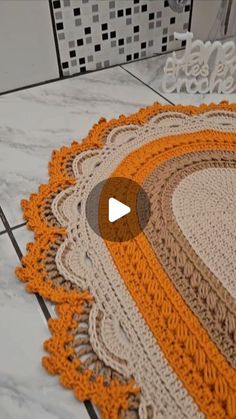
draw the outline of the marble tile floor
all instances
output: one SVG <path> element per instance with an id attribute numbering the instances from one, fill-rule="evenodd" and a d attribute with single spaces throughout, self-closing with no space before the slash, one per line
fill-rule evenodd
<path id="1" fill-rule="evenodd" d="M 60 385 L 57 377 L 49 376 L 41 366 L 41 359 L 43 355 L 42 342 L 50 336 L 44 315 L 35 297 L 26 293 L 22 284 L 16 280 L 14 273 L 15 266 L 20 263 L 8 234 L 2 234 L 0 238 L 0 312 L 1 321 L 0 326 L 1 339 L 0 376 L 0 417 L 6 419 L 18 418 L 23 419 L 63 419 L 67 418 L 80 419 L 89 419 L 89 415 L 84 404 L 77 402 L 71 391 L 63 389 Z M 24 243 L 30 239 L 30 234 L 24 226 L 16 230 L 16 238 L 20 247 L 24 250 Z"/>
<path id="2" fill-rule="evenodd" d="M 234 103 L 236 102 L 236 92 L 230 95 L 213 93 L 214 94 L 203 94 L 171 93 L 167 93 L 163 92 L 162 85 L 163 70 L 167 59 L 173 53 L 169 53 L 157 56 L 123 65 L 122 68 L 144 83 L 160 95 L 161 95 L 168 101 L 174 104 L 193 105 L 199 105 L 202 103 L 209 103 L 213 102 L 218 103 L 225 100 Z M 183 51 L 180 50 L 176 52 L 177 59 L 183 55 Z"/>
<path id="3" fill-rule="evenodd" d="M 102 117 L 110 118 L 135 112 L 140 108 L 156 101 L 163 103 L 199 104 L 227 100 L 235 103 L 236 94 L 228 96 L 216 95 L 208 95 L 164 94 L 161 89 L 161 81 L 162 71 L 167 55 L 160 56 L 64 80 L 1 96 L 0 101 L 0 204 L 5 225 L 0 221 L 0 313 L 1 317 L 0 328 L 1 341 L 0 374 L 0 418 L 9 419 L 31 419 L 33 413 L 34 419 L 96 419 L 100 415 L 91 405 L 78 402 L 70 391 L 63 389 L 58 382 L 58 378 L 49 376 L 41 366 L 40 360 L 43 355 L 42 342 L 49 337 L 45 315 L 37 299 L 24 291 L 24 286 L 15 278 L 14 269 L 18 265 L 21 253 L 25 253 L 26 244 L 33 240 L 33 235 L 25 226 L 20 207 L 20 201 L 36 191 L 39 184 L 47 182 L 47 164 L 53 149 L 68 144 L 74 139 L 79 140 L 86 136 L 89 129 Z M 46 301 L 46 309 L 49 315 L 54 316 L 54 309 L 52 304 Z"/>

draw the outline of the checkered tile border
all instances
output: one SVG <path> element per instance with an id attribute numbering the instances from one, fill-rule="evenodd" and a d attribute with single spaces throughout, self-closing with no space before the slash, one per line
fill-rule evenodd
<path id="1" fill-rule="evenodd" d="M 61 67 L 64 76 L 71 75 L 127 62 L 142 58 L 149 57 L 157 53 L 175 50 L 184 45 L 174 39 L 174 31 L 181 32 L 188 30 L 190 16 L 191 0 L 187 0 L 182 11 L 178 13 L 173 11 L 170 6 L 168 0 L 50 0 L 52 3 L 59 49 Z"/>

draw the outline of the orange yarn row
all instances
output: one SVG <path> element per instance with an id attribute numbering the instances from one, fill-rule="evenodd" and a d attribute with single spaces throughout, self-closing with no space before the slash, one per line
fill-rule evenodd
<path id="1" fill-rule="evenodd" d="M 78 372 L 78 365 L 74 362 L 68 361 L 68 352 L 65 348 L 66 343 L 72 339 L 69 331 L 73 330 L 73 315 L 83 310 L 83 301 L 92 298 L 87 292 L 81 293 L 74 291 L 66 291 L 61 287 L 55 288 L 52 282 L 46 275 L 41 267 L 43 263 L 42 253 L 54 242 L 59 235 L 66 236 L 65 228 L 52 227 L 47 224 L 47 220 L 43 216 L 42 208 L 46 199 L 59 188 L 65 188 L 76 183 L 75 178 L 68 175 L 67 166 L 72 157 L 87 149 L 102 147 L 106 133 L 115 127 L 123 124 L 133 123 L 143 125 L 153 114 L 169 111 L 179 111 L 191 115 L 213 109 L 220 109 L 218 105 L 203 105 L 199 107 L 187 106 L 189 107 L 179 106 L 174 107 L 170 105 L 164 106 L 155 103 L 154 105 L 140 110 L 135 114 L 128 117 L 121 115 L 118 119 L 114 119 L 108 122 L 103 118 L 92 128 L 83 143 L 73 142 L 70 147 L 63 147 L 59 150 L 53 152 L 52 159 L 49 165 L 49 171 L 50 179 L 48 184 L 40 187 L 38 193 L 31 195 L 29 201 L 22 201 L 22 206 L 28 225 L 35 233 L 36 243 L 27 245 L 27 255 L 22 260 L 22 267 L 15 270 L 19 279 L 27 283 L 27 291 L 36 292 L 57 304 L 58 319 L 49 321 L 49 326 L 53 337 L 45 343 L 45 349 L 49 352 L 49 356 L 43 359 L 43 364 L 51 374 L 59 374 L 61 383 L 69 388 L 74 389 L 76 396 L 81 400 L 89 399 L 100 407 L 103 418 L 118 418 L 119 408 L 128 409 L 128 398 L 130 394 L 136 394 L 137 390 L 133 383 L 126 385 L 116 382 L 111 382 L 110 386 L 104 386 L 102 377 L 92 383 L 89 381 L 90 371 L 83 373 Z M 236 105 L 221 103 L 220 108 L 236 111 Z M 189 340 L 189 352 L 194 348 L 194 343 Z M 223 388 L 220 382 L 218 388 Z"/>
<path id="2" fill-rule="evenodd" d="M 104 418 L 117 418 L 121 408 L 127 410 L 129 405 L 128 398 L 130 394 L 137 394 L 138 390 L 135 384 L 132 380 L 127 384 L 121 384 L 119 380 L 113 379 L 108 387 L 102 376 L 91 380 L 92 373 L 89 369 L 78 372 L 81 363 L 79 359 L 73 361 L 69 361 L 68 357 L 75 355 L 75 350 L 70 347 L 65 350 L 65 345 L 73 341 L 74 339 L 70 333 L 77 325 L 73 319 L 76 313 L 80 314 L 83 313 L 83 306 L 80 301 L 76 301 L 74 304 L 69 302 L 57 306 L 57 313 L 60 319 L 50 319 L 48 323 L 51 332 L 53 336 L 49 341 L 45 342 L 44 347 L 51 355 L 43 358 L 43 366 L 52 374 L 60 374 L 60 381 L 63 386 L 69 389 L 73 389 L 76 397 L 81 401 L 90 400 L 99 407 Z"/>
<path id="3" fill-rule="evenodd" d="M 236 371 L 228 364 L 197 319 L 179 294 L 156 258 L 154 252 L 143 233 L 131 241 L 119 243 L 107 241 L 106 244 L 122 277 L 145 320 L 166 356 L 168 361 L 203 412 L 211 418 L 236 417 Z M 196 133 L 166 137 L 147 144 L 127 156 L 113 172 L 112 177 L 128 177 L 141 185 L 149 174 L 159 165 L 169 159 L 190 152 L 208 150 L 236 150 L 236 134 L 217 133 L 213 131 L 203 131 Z"/>

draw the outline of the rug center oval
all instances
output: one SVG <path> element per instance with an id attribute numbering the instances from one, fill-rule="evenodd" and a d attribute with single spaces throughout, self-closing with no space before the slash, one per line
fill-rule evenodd
<path id="1" fill-rule="evenodd" d="M 236 297 L 234 274 L 236 269 L 236 169 L 230 168 L 208 168 L 191 174 L 183 179 L 173 193 L 172 202 L 172 208 L 178 224 L 184 235 L 196 253 L 211 271 L 223 284 L 233 297 Z"/>

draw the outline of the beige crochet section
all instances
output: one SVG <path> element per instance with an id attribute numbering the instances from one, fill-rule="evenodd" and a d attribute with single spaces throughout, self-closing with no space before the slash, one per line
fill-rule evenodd
<path id="1" fill-rule="evenodd" d="M 191 174 L 183 179 L 175 190 L 173 196 L 172 202 L 174 214 L 179 225 L 185 236 L 197 254 L 221 282 L 234 298 L 236 297 L 236 169 L 230 168 L 209 168 Z"/>
<path id="2" fill-rule="evenodd" d="M 203 416 L 192 398 L 167 362 L 161 350 L 127 290 L 121 277 L 103 240 L 94 233 L 87 223 L 85 205 L 89 193 L 97 183 L 109 177 L 125 156 L 143 145 L 166 135 L 187 133 L 210 129 L 225 131 L 227 123 L 227 130 L 234 132 L 235 128 L 235 118 L 230 112 L 218 112 L 210 111 L 203 115 L 190 117 L 180 112 L 171 112 L 153 117 L 143 126 L 131 124 L 118 127 L 107 133 L 102 149 L 90 150 L 82 153 L 73 161 L 73 172 L 79 183 L 63 191 L 53 199 L 52 208 L 54 216 L 60 225 L 66 226 L 68 235 L 57 251 L 56 259 L 57 269 L 65 280 L 70 282 L 82 289 L 88 289 L 95 298 L 96 303 L 90 313 L 89 323 L 90 327 L 90 341 L 94 351 L 104 363 L 121 374 L 125 377 L 133 376 L 142 392 L 142 402 L 139 409 L 140 418 L 147 418 L 145 406 L 152 406 L 153 418 L 199 418 Z M 114 335 L 116 343 L 114 348 Z"/>
<path id="3" fill-rule="evenodd" d="M 151 244 L 157 256 L 181 295 L 208 331 L 212 338 L 231 364 L 235 366 L 236 352 L 236 337 L 234 332 L 236 321 L 236 302 L 220 280 L 210 271 L 208 267 L 196 253 L 176 221 L 172 206 L 172 196 L 181 181 L 194 172 L 211 167 L 236 167 L 236 153 L 219 151 L 203 151 L 205 152 L 190 153 L 171 159 L 156 168 L 146 179 L 143 186 L 149 198 L 151 210 L 150 220 L 144 232 Z"/>

